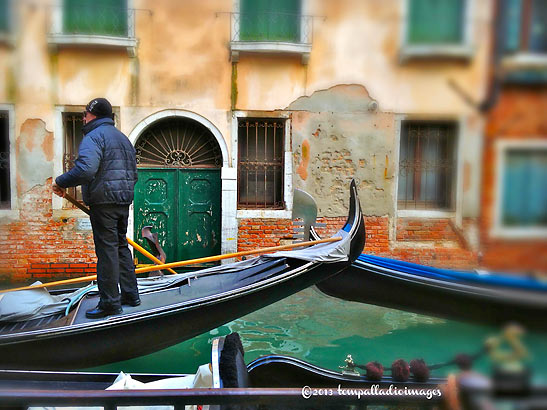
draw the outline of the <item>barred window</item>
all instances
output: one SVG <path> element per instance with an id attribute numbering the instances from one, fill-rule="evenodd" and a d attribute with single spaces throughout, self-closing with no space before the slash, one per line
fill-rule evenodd
<path id="1" fill-rule="evenodd" d="M 283 198 L 283 183 L 284 133 L 284 121 L 276 119 L 250 119 L 239 120 L 238 127 L 238 209 L 283 209 L 284 205 Z"/>
<path id="2" fill-rule="evenodd" d="M 0 209 L 11 209 L 11 197 L 10 174 L 10 151 L 9 128 L 9 123 L 8 112 L 4 111 L 0 111 Z"/>
<path id="3" fill-rule="evenodd" d="M 416 209 L 453 210 L 454 206 L 455 186 L 455 170 L 456 156 L 455 145 L 457 130 L 457 125 L 452 122 L 430 122 L 404 121 L 401 128 L 398 194 L 398 209 Z"/>
<path id="4" fill-rule="evenodd" d="M 74 166 L 74 162 L 78 155 L 79 146 L 83 138 L 83 134 L 82 130 L 83 124 L 82 112 L 75 113 L 73 112 L 65 112 L 63 115 L 64 137 L 63 173 L 69 170 Z M 67 192 L 78 201 L 83 202 L 81 190 L 80 186 L 76 187 L 68 188 Z M 66 206 L 74 207 L 72 204 L 68 205 Z"/>

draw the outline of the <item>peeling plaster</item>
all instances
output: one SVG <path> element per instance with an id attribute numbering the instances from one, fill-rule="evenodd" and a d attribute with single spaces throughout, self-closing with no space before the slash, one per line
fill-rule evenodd
<path id="1" fill-rule="evenodd" d="M 20 134 L 16 142 L 17 166 L 17 185 L 19 193 L 26 192 L 36 185 L 43 185 L 46 179 L 52 175 L 53 171 L 53 132 L 47 130 L 44 121 L 40 119 L 28 119 L 21 125 Z"/>
<path id="2" fill-rule="evenodd" d="M 340 85 L 334 86 L 326 90 L 320 90 L 315 92 L 310 96 L 302 96 L 292 103 L 285 109 L 295 111 L 324 112 L 335 112 L 339 113 L 348 112 L 367 112 L 369 103 L 373 100 L 364 86 L 356 84 L 350 85 Z M 319 126 L 316 132 L 320 130 Z"/>
<path id="3" fill-rule="evenodd" d="M 296 171 L 300 176 L 303 180 L 306 180 L 308 175 L 308 170 L 307 170 L 310 158 L 310 144 L 308 140 L 307 139 L 303 141 L 302 145 L 302 149 L 301 162 Z"/>
<path id="4" fill-rule="evenodd" d="M 393 153 L 397 152 L 395 118 L 393 113 L 377 111 L 370 112 L 368 108 L 372 99 L 363 85 L 338 85 L 325 90 L 318 91 L 309 96 L 300 97 L 288 106 L 287 110 L 294 110 L 292 114 L 292 136 L 295 146 L 300 146 L 301 150 L 295 150 L 295 187 L 303 189 L 311 193 L 316 199 L 320 216 L 342 216 L 347 213 L 349 180 L 356 179 L 364 212 L 368 215 L 382 216 L 388 214 L 393 216 L 395 211 L 394 200 L 395 187 L 394 185 L 395 161 Z M 305 163 L 305 152 L 309 151 L 309 163 Z"/>

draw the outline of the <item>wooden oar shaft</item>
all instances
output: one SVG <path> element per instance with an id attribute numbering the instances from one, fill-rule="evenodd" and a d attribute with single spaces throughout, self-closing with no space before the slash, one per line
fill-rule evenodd
<path id="1" fill-rule="evenodd" d="M 163 269 L 199 263 L 211 262 L 225 259 L 250 255 L 254 254 L 274 252 L 292 248 L 338 241 L 342 239 L 341 237 L 334 237 L 325 239 L 278 246 L 227 254 L 189 260 L 154 266 L 144 268 L 136 269 L 136 273 L 143 273 Z M 97 275 L 91 275 L 83 277 L 51 282 L 43 284 L 22 287 L 11 289 L 0 290 L 0 293 L 23 290 L 35 289 L 84 282 L 92 281 L 96 279 Z"/>
<path id="2" fill-rule="evenodd" d="M 154 262 L 159 265 L 163 264 L 163 262 L 150 253 L 145 249 L 135 242 L 128 237 L 126 239 L 131 246 L 145 256 Z M 90 210 L 79 202 L 69 194 L 65 193 L 64 198 L 65 198 L 74 205 L 84 212 L 89 215 L 90 214 Z M 168 269 L 171 273 L 176 274 L 175 270 Z"/>
<path id="3" fill-rule="evenodd" d="M 37 289 L 41 288 L 58 286 L 60 285 L 77 283 L 86 282 L 90 282 L 96 279 L 98 277 L 95 275 L 91 275 L 89 276 L 81 277 L 58 281 L 46 283 L 15 288 L 9 289 L 0 290 L 0 294 L 2 293 L 23 290 Z"/>
<path id="4" fill-rule="evenodd" d="M 136 273 L 144 273 L 162 269 L 179 267 L 193 264 L 211 262 L 232 258 L 262 253 L 269 253 L 297 247 L 308 246 L 318 244 L 338 241 L 342 239 L 341 237 L 334 237 L 325 239 L 291 244 L 259 249 L 214 256 L 206 257 L 190 260 L 170 263 L 162 265 L 153 266 L 137 269 L 136 268 Z"/>

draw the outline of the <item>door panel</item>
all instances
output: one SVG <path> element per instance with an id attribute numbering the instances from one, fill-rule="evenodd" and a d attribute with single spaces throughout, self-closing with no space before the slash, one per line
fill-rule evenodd
<path id="1" fill-rule="evenodd" d="M 172 262 L 220 254 L 220 169 L 177 169 L 139 168 L 139 180 L 135 188 L 135 214 L 134 233 L 138 243 L 150 251 L 148 244 L 143 239 L 141 235 L 142 227 L 148 225 L 152 226 L 152 232 L 157 232 L 159 241 L 166 254 L 167 262 Z M 139 254 L 139 263 L 151 263 L 148 259 Z"/>
<path id="2" fill-rule="evenodd" d="M 185 222 L 179 226 L 179 246 L 178 253 L 184 259 L 196 258 L 220 254 L 220 169 L 205 170 L 201 169 L 195 170 L 179 170 L 180 182 L 179 200 L 180 208 L 179 219 Z"/>
<path id="3" fill-rule="evenodd" d="M 177 174 L 176 169 L 139 169 L 138 174 L 139 178 L 135 188 L 134 213 L 134 236 L 139 244 L 149 251 L 153 253 L 148 244 L 142 237 L 141 232 L 142 228 L 148 225 L 153 227 L 151 232 L 157 232 L 159 242 L 166 254 L 167 261 L 174 261 L 176 256 L 176 249 L 173 245 L 176 241 L 176 232 L 171 228 L 176 222 L 177 204 L 176 200 Z M 139 257 L 139 263 L 151 263 L 148 259 L 137 252 L 135 252 Z"/>

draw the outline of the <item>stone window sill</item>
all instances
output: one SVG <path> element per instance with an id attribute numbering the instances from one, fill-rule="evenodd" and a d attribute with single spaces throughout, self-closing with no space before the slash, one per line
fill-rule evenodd
<path id="1" fill-rule="evenodd" d="M 302 64 L 306 65 L 309 60 L 309 56 L 311 52 L 311 44 L 279 42 L 254 42 L 232 41 L 230 44 L 231 60 L 235 62 L 239 61 L 239 53 L 259 53 L 282 54 L 291 54 L 300 55 L 302 59 Z"/>
<path id="2" fill-rule="evenodd" d="M 399 57 L 401 62 L 405 62 L 413 60 L 435 59 L 452 60 L 467 61 L 471 59 L 473 55 L 472 47 L 465 45 L 406 45 L 400 50 Z"/>
<path id="3" fill-rule="evenodd" d="M 50 34 L 48 37 L 48 43 L 51 48 L 55 50 L 59 48 L 71 46 L 110 48 L 125 48 L 130 57 L 136 57 L 137 42 L 137 38 L 92 35 L 80 34 Z"/>

